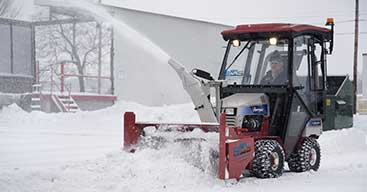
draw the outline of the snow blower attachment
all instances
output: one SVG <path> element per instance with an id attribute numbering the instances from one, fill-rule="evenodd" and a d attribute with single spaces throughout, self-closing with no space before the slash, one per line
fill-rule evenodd
<path id="1" fill-rule="evenodd" d="M 207 72 L 196 68 L 189 74 L 180 63 L 172 59 L 168 62 L 181 78 L 184 87 L 191 97 L 202 122 L 211 122 L 200 124 L 172 124 L 142 123 L 136 122 L 134 113 L 130 112 L 125 113 L 124 120 L 124 147 L 126 151 L 134 152 L 139 143 L 144 140 L 146 133 L 145 127 L 153 127 L 158 130 L 162 127 L 176 127 L 177 131 L 186 133 L 199 129 L 207 133 L 217 133 L 216 157 L 217 161 L 217 171 L 219 179 L 239 179 L 245 171 L 259 178 L 272 178 L 282 175 L 286 161 L 291 172 L 301 172 L 318 169 L 320 165 L 320 147 L 316 139 L 321 135 L 326 112 L 327 69 L 326 62 L 327 54 L 331 54 L 333 49 L 333 32 L 334 24 L 332 19 L 328 19 L 327 24 L 332 29 L 308 25 L 280 24 L 265 24 L 243 25 L 222 32 L 223 39 L 228 42 L 217 81 Z M 169 132 L 173 129 L 164 129 Z"/>
<path id="2" fill-rule="evenodd" d="M 218 167 L 218 177 L 221 179 L 233 179 L 231 178 L 239 179 L 254 157 L 254 138 L 246 135 L 242 135 L 240 129 L 233 127 L 226 127 L 226 117 L 224 113 L 220 116 L 220 124 L 215 123 L 209 124 L 161 124 L 151 123 L 135 122 L 135 114 L 132 112 L 126 112 L 124 115 L 124 142 L 123 147 L 125 151 L 131 152 L 135 152 L 136 148 L 141 140 L 145 136 L 144 128 L 149 127 L 153 127 L 157 128 L 164 126 L 168 126 L 175 127 L 179 131 L 185 132 L 194 130 L 195 129 L 200 129 L 205 132 L 219 132 L 219 150 L 217 159 L 218 165 L 215 166 Z M 169 132 L 173 130 L 165 130 Z"/>

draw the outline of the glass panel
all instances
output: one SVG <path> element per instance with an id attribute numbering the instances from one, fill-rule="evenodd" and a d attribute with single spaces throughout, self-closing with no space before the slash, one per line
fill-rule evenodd
<path id="1" fill-rule="evenodd" d="M 310 110 L 315 111 L 315 110 L 316 109 L 311 106 L 313 95 L 311 91 L 311 85 L 312 81 L 311 80 L 312 74 L 310 70 L 312 57 L 311 50 L 311 45 L 312 41 L 310 36 L 303 36 L 295 38 L 294 43 L 294 52 L 293 63 L 294 61 L 293 83 L 296 88 L 298 93 L 301 97 L 303 101 L 310 109 Z"/>
<path id="2" fill-rule="evenodd" d="M 31 53 L 32 55 L 31 38 L 31 28 L 29 27 L 17 26 L 13 26 L 13 56 L 14 54 L 13 61 L 14 73 L 17 74 L 28 75 L 32 75 L 32 60 Z"/>
<path id="3" fill-rule="evenodd" d="M 227 65 L 224 73 L 226 81 L 230 84 L 255 85 L 263 84 L 261 85 L 281 85 L 287 83 L 288 49 L 288 45 L 287 40 L 278 40 L 277 45 L 270 45 L 268 40 L 261 41 L 241 42 L 241 45 L 237 47 L 232 47 L 229 53 L 227 61 Z"/>
<path id="4" fill-rule="evenodd" d="M 10 26 L 5 24 L 0 24 L 0 43 L 0 73 L 11 73 L 11 52 L 10 45 L 11 47 L 10 40 Z"/>
<path id="5" fill-rule="evenodd" d="M 308 60 L 308 53 L 309 53 L 308 49 L 308 45 L 310 37 L 308 36 L 303 36 L 295 38 L 294 43 L 294 52 L 293 61 L 294 65 L 293 70 L 293 82 L 294 86 L 296 86 L 308 88 L 309 80 L 308 76 L 309 72 L 308 67 L 309 67 Z"/>
<path id="6" fill-rule="evenodd" d="M 321 52 L 322 48 L 319 44 L 315 43 L 311 36 L 303 36 L 295 38 L 294 43 L 294 55 L 293 60 L 294 66 L 293 79 L 293 83 L 302 99 L 312 112 L 317 112 L 317 108 L 320 102 L 321 97 L 317 96 L 316 90 L 323 88 L 323 83 L 321 67 L 321 59 L 322 54 Z"/>

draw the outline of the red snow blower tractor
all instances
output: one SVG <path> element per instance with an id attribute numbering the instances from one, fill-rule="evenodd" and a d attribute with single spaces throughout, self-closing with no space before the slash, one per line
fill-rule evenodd
<path id="1" fill-rule="evenodd" d="M 223 39 L 228 42 L 217 81 L 207 72 L 199 69 L 195 69 L 189 73 L 176 61 L 172 59 L 168 62 L 176 71 L 182 79 L 184 87 L 191 97 L 202 122 L 198 124 L 168 124 L 136 122 L 134 113 L 126 112 L 124 116 L 124 150 L 133 152 L 147 133 L 145 127 L 153 127 L 157 129 L 164 127 L 175 127 L 177 132 L 189 132 L 200 128 L 204 133 L 212 132 L 217 133 L 218 142 L 216 155 L 217 161 L 217 174 L 220 179 L 239 179 L 245 171 L 259 178 L 272 178 L 282 175 L 286 161 L 291 172 L 302 172 L 312 170 L 318 170 L 320 165 L 320 147 L 316 139 L 321 135 L 325 116 L 326 98 L 327 56 L 333 52 L 333 42 L 334 24 L 333 19 L 327 19 L 326 27 L 298 24 L 280 24 L 282 23 L 240 25 L 222 32 Z M 171 128 L 164 131 L 172 131 Z"/>

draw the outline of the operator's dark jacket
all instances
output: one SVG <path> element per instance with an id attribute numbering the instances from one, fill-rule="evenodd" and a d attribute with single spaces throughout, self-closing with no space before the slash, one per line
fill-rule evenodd
<path id="1" fill-rule="evenodd" d="M 260 84 L 265 85 L 280 85 L 284 84 L 287 79 L 286 78 L 286 74 L 284 69 L 276 78 L 273 78 L 272 73 L 272 71 L 268 71 L 261 81 Z"/>

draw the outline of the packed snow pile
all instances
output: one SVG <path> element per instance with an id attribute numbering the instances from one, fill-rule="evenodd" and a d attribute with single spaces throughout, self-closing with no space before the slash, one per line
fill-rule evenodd
<path id="1" fill-rule="evenodd" d="M 294 173 L 287 171 L 280 178 L 270 179 L 245 178 L 237 182 L 225 182 L 217 179 L 216 174 L 211 165 L 210 155 L 216 144 L 216 135 L 205 135 L 199 130 L 181 135 L 175 133 L 169 136 L 165 135 L 167 142 L 161 146 L 142 147 L 133 154 L 121 151 L 123 116 L 124 111 L 135 111 L 138 121 L 173 122 L 185 122 L 198 123 L 199 119 L 191 104 L 187 104 L 157 107 L 149 107 L 127 102 L 121 102 L 105 110 L 90 112 L 80 112 L 73 114 L 47 114 L 40 112 L 26 113 L 14 105 L 3 108 L 0 112 L 0 191 L 109 191 L 139 191 L 264 191 L 367 191 L 367 116 L 356 116 L 354 128 L 349 129 L 325 132 L 319 140 L 321 145 L 322 153 L 321 167 L 318 172 Z M 190 146 L 171 141 L 187 137 L 204 138 L 208 141 L 205 145 L 197 145 L 194 141 Z M 152 130 L 146 130 L 149 136 L 153 138 L 165 134 Z"/>

